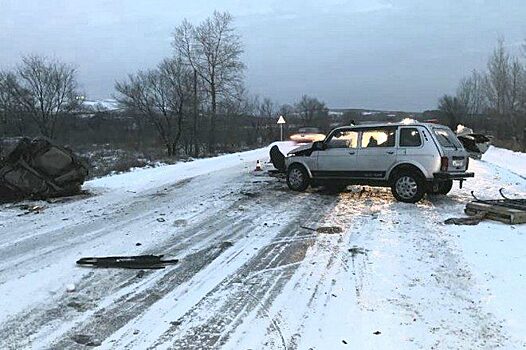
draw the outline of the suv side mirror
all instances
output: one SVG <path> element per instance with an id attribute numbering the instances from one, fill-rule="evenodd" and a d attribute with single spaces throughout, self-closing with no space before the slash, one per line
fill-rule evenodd
<path id="1" fill-rule="evenodd" d="M 325 150 L 327 148 L 323 141 L 317 141 L 313 143 L 312 148 L 314 150 L 320 151 L 321 150 Z"/>

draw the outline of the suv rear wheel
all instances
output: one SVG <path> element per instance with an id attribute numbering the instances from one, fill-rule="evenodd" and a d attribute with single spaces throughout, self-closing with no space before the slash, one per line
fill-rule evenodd
<path id="1" fill-rule="evenodd" d="M 414 172 L 408 171 L 404 171 L 398 173 L 394 175 L 391 187 L 392 195 L 399 201 L 409 203 L 415 203 L 422 199 L 424 195 L 425 191 L 425 182 L 422 177 Z"/>
<path id="2" fill-rule="evenodd" d="M 289 167 L 287 174 L 287 184 L 290 189 L 296 191 L 305 191 L 309 185 L 310 180 L 307 172 L 303 166 L 294 164 Z"/>
<path id="3" fill-rule="evenodd" d="M 435 195 L 447 195 L 451 190 L 453 185 L 453 181 L 451 180 L 445 180 L 447 181 L 443 181 L 437 182 L 433 184 L 429 184 L 429 187 L 428 194 Z"/>

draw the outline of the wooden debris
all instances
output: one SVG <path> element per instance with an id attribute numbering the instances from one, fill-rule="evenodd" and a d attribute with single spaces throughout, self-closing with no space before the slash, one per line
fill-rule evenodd
<path id="1" fill-rule="evenodd" d="M 476 215 L 480 215 L 480 213 L 485 212 L 485 218 L 502 222 L 508 224 L 517 224 L 526 223 L 526 211 L 512 208 L 505 207 L 500 205 L 493 205 L 489 203 L 484 203 L 475 201 L 467 204 L 465 210 L 465 214 L 472 216 Z"/>

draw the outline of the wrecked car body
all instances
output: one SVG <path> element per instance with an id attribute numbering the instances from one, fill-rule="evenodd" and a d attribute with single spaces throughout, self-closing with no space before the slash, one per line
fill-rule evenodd
<path id="1" fill-rule="evenodd" d="M 491 143 L 491 138 L 486 135 L 474 133 L 472 129 L 459 125 L 456 132 L 458 138 L 468 153 L 471 158 L 479 160 L 481 159 L 483 154 L 488 150 Z"/>
<path id="2" fill-rule="evenodd" d="M 44 138 L 37 138 L 33 140 L 23 137 L 0 163 L 0 199 L 7 200 L 30 198 L 50 198 L 78 194 L 88 174 L 88 167 L 87 163 L 67 148 L 61 147 Z"/>

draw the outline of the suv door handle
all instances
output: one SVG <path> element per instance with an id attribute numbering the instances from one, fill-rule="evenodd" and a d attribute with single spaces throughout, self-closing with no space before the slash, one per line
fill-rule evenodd
<path id="1" fill-rule="evenodd" d="M 354 151 L 350 151 L 348 152 L 350 155 L 354 155 L 356 153 Z"/>
<path id="2" fill-rule="evenodd" d="M 394 151 L 387 151 L 387 154 L 394 154 Z"/>

